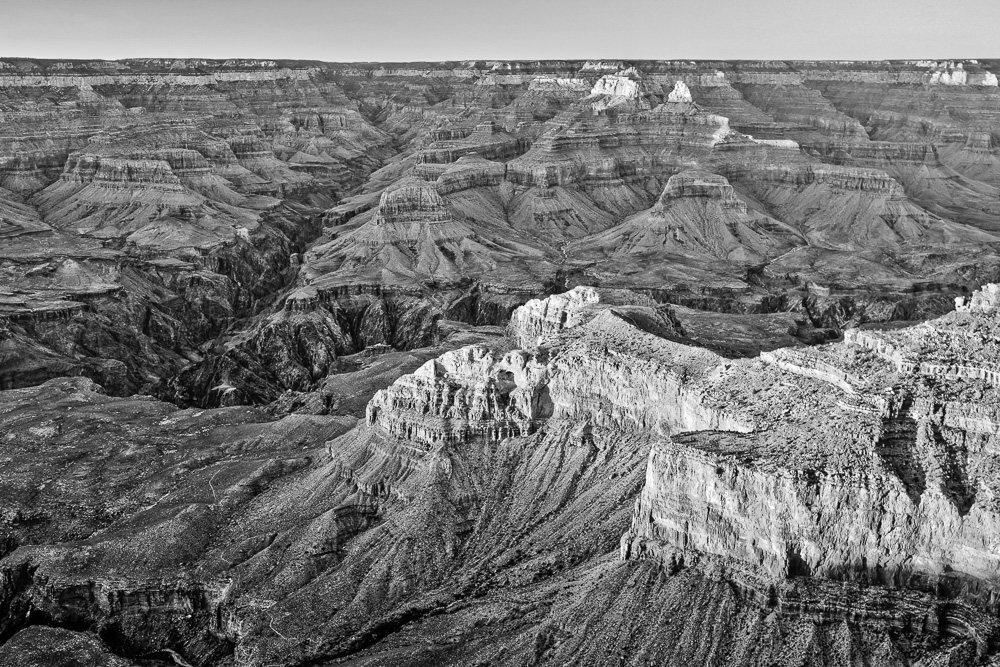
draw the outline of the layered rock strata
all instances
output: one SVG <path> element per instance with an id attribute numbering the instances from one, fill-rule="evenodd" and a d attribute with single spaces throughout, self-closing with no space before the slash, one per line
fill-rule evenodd
<path id="1" fill-rule="evenodd" d="M 768 405 L 779 422 L 758 421 L 750 434 L 714 431 L 676 433 L 653 447 L 645 487 L 622 550 L 627 557 L 655 556 L 682 563 L 685 553 L 712 554 L 737 561 L 768 578 L 808 576 L 937 591 L 991 609 L 995 607 L 998 562 L 990 537 L 995 516 L 992 442 L 997 427 L 991 365 L 991 335 L 996 323 L 991 310 L 961 311 L 910 329 L 851 334 L 843 343 L 794 353 L 767 353 L 728 380 L 735 405 Z M 773 389 L 764 393 L 755 383 L 777 371 L 777 376 L 767 381 Z M 958 363 L 942 365 L 934 359 L 962 354 Z M 778 396 L 795 394 L 795 404 L 786 403 Z M 896 363 L 900 359 L 919 357 L 919 363 Z"/>

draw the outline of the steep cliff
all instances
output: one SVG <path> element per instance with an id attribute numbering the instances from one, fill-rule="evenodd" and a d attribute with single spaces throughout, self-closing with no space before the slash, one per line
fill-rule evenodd
<path id="1" fill-rule="evenodd" d="M 914 346 L 939 350 L 976 332 L 990 345 L 995 317 L 988 288 L 963 311 L 915 328 L 860 332 L 841 344 L 776 351 L 738 361 L 670 339 L 647 325 L 657 305 L 639 295 L 580 287 L 567 294 L 526 304 L 512 317 L 511 337 L 530 343 L 525 351 L 476 344 L 432 358 L 373 395 L 359 421 L 292 415 L 270 424 L 260 409 L 179 410 L 151 400 L 110 399 L 82 380 L 4 393 L 10 445 L 88 457 L 86 468 L 61 471 L 59 485 L 46 482 L 62 464 L 26 469 L 23 483 L 40 494 L 8 517 L 16 537 L 2 563 L 8 635 L 21 629 L 26 614 L 50 624 L 89 628 L 125 657 L 168 651 L 193 664 L 305 664 L 348 658 L 370 664 L 456 664 L 501 660 L 639 665 L 655 654 L 671 664 L 733 665 L 789 658 L 799 664 L 828 664 L 816 656 L 849 655 L 872 664 L 905 665 L 925 659 L 984 665 L 995 653 L 993 522 L 991 443 L 997 418 L 979 376 L 940 386 L 920 380 L 941 376 L 935 367 L 897 365 Z M 95 473 L 117 479 L 100 493 L 105 512 L 74 519 L 59 499 L 82 491 Z M 50 406 L 63 417 L 41 422 Z"/>
<path id="2" fill-rule="evenodd" d="M 1000 277 L 996 61 L 866 63 L 569 61 L 341 64 L 240 60 L 16 61 L 0 64 L 0 654 L 11 664 L 188 664 L 200 667 L 291 665 L 765 665 L 898 667 L 995 664 L 1000 643 L 997 621 L 997 308 Z"/>

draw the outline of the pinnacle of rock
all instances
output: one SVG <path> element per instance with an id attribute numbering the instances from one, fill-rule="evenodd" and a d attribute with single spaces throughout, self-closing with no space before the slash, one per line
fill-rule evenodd
<path id="1" fill-rule="evenodd" d="M 682 81 L 678 80 L 671 91 L 668 96 L 667 101 L 671 103 L 691 103 L 693 100 L 690 90 L 687 85 Z"/>

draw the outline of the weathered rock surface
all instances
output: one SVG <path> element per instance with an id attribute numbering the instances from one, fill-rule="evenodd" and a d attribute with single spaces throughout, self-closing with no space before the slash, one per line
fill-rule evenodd
<path id="1" fill-rule="evenodd" d="M 996 438 L 1000 417 L 996 303 L 1000 274 L 997 62 L 788 63 L 784 62 L 484 62 L 347 65 L 285 61 L 131 60 L 114 63 L 13 60 L 0 66 L 0 654 L 11 664 L 188 664 L 199 667 L 323 665 L 762 665 L 899 667 L 996 664 L 999 651 Z"/>
<path id="2" fill-rule="evenodd" d="M 19 630 L 26 615 L 91 629 L 122 656 L 175 655 L 192 664 L 299 664 L 348 658 L 367 664 L 452 664 L 513 659 L 542 663 L 640 664 L 650 656 L 689 663 L 734 665 L 786 656 L 808 665 L 809 655 L 850 654 L 874 664 L 906 665 L 918 660 L 986 661 L 996 650 L 998 628 L 992 616 L 995 560 L 987 543 L 993 508 L 988 444 L 996 429 L 979 378 L 940 386 L 920 382 L 940 375 L 896 367 L 887 344 L 872 350 L 854 340 L 822 347 L 778 350 L 755 359 L 729 360 L 645 326 L 658 311 L 663 328 L 674 322 L 645 296 L 580 287 L 567 294 L 524 305 L 512 318 L 511 337 L 531 343 L 525 351 L 476 344 L 432 358 L 372 397 L 359 423 L 293 415 L 271 423 L 260 409 L 181 410 L 149 399 L 107 398 L 86 381 L 56 381 L 39 388 L 4 392 L 7 446 L 49 452 L 46 469 L 10 460 L 10 499 L 33 487 L 39 495 L 8 518 L 15 537 L 3 562 L 8 634 Z M 992 331 L 993 313 L 978 308 L 910 329 L 859 332 L 901 348 Z M 114 481 L 101 487 L 101 512 L 83 517 L 67 512 L 64 502 L 86 488 L 95 473 Z M 826 512 L 827 501 L 862 512 Z M 84 468 L 62 467 L 61 461 L 89 461 Z"/>
<path id="3" fill-rule="evenodd" d="M 96 636 L 83 633 L 77 633 L 62 629 L 37 626 L 32 626 L 21 631 L 0 648 L 0 657 L 5 665 L 12 667 L 127 667 L 134 664 L 111 653 Z"/>
<path id="4" fill-rule="evenodd" d="M 816 329 L 838 329 L 853 323 L 924 318 L 946 312 L 953 298 L 997 277 L 1000 260 L 995 252 L 997 167 L 988 138 L 996 125 L 988 82 L 993 63 L 707 63 L 602 63 L 469 63 L 376 68 L 332 65 L 308 75 L 314 82 L 333 81 L 361 114 L 389 136 L 399 154 L 342 203 L 326 210 L 324 234 L 302 258 L 295 287 L 316 291 L 316 302 L 342 307 L 346 297 L 365 293 L 420 312 L 430 300 L 436 313 L 473 324 L 503 324 L 517 304 L 580 284 L 642 290 L 661 302 L 734 314 L 796 313 Z M 879 135 L 873 128 L 884 98 L 892 108 L 928 107 L 928 113 L 962 134 L 917 131 Z M 269 126 L 257 133 L 234 129 L 234 151 L 258 156 Z M 335 122 L 300 112 L 288 121 L 297 128 L 326 128 Z M 946 120 L 934 95 L 954 98 L 967 120 Z M 388 326 L 379 340 L 407 346 Z M 354 116 L 345 111 L 337 126 L 356 127 Z M 373 153 L 384 150 L 372 134 Z"/>
<path id="5" fill-rule="evenodd" d="M 308 68 L 282 68 L 274 64 L 220 63 L 197 65 L 202 73 L 179 72 L 179 63 L 144 61 L 97 69 L 85 63 L 46 64 L 50 71 L 5 71 L 0 82 L 0 182 L 0 233 L 5 238 L 0 260 L 0 290 L 4 292 L 5 353 L 0 372 L 3 386 L 22 386 L 65 374 L 85 374 L 121 394 L 139 390 L 184 399 L 172 384 L 179 371 L 202 360 L 207 344 L 239 319 L 258 313 L 291 278 L 288 258 L 319 235 L 318 213 L 388 158 L 390 138 L 366 121 L 336 87 Z"/>
<path id="6" fill-rule="evenodd" d="M 736 362 L 716 372 L 730 393 L 731 406 L 773 411 L 749 433 L 713 431 L 675 433 L 652 449 L 645 490 L 636 508 L 633 528 L 623 541 L 623 553 L 632 556 L 652 555 L 681 563 L 686 552 L 708 553 L 739 561 L 762 580 L 801 575 L 929 590 L 991 609 L 996 606 L 997 552 L 993 543 L 995 512 L 992 442 L 997 433 L 993 333 L 998 323 L 991 308 L 977 305 L 912 328 L 883 331 L 850 330 L 843 343 L 800 351 L 782 350 L 762 354 L 758 362 Z M 795 395 L 794 404 L 777 397 Z"/>

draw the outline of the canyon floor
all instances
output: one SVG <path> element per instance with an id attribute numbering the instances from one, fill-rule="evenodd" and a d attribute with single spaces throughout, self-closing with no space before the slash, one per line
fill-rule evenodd
<path id="1" fill-rule="evenodd" d="M 0 664 L 18 667 L 261 667 L 441 665 L 896 667 L 1000 665 L 1000 61 L 768 62 L 735 61 L 338 63 L 255 60 L 52 61 L 0 58 Z"/>

